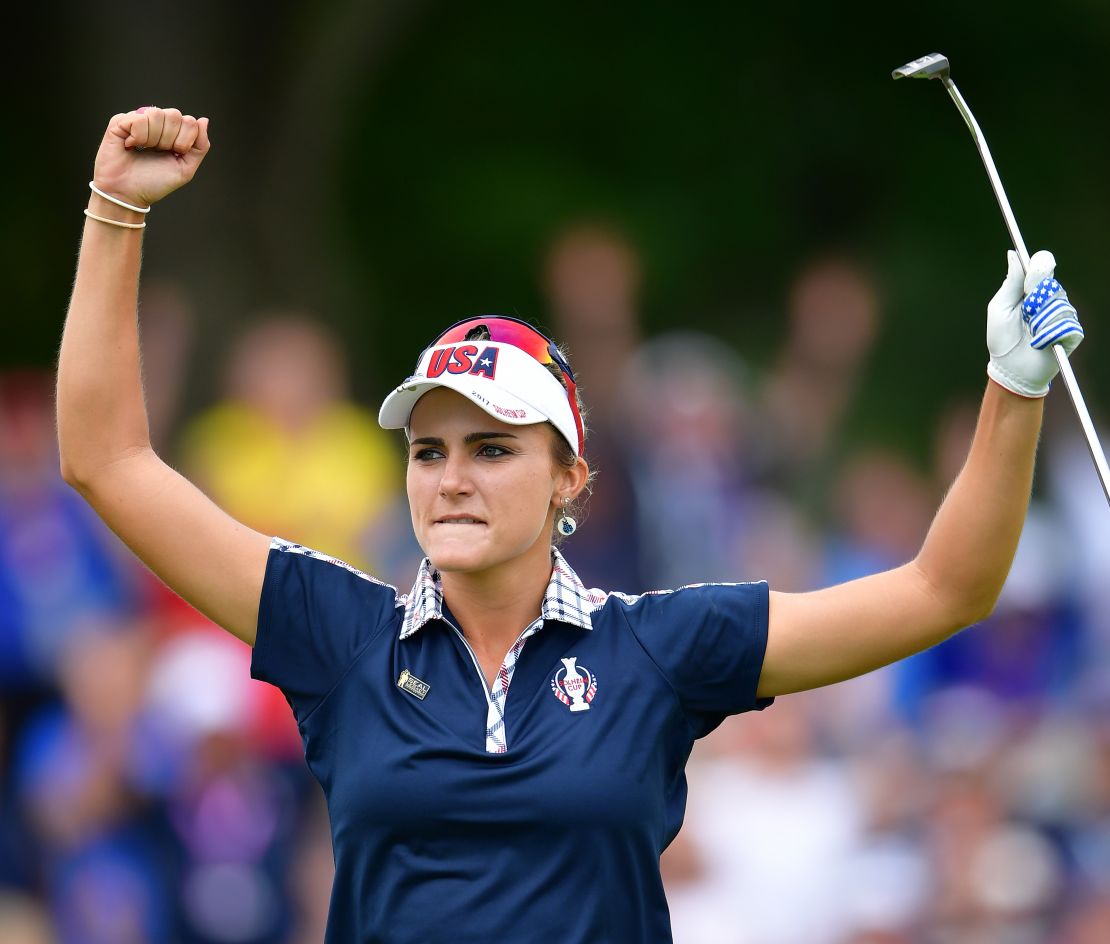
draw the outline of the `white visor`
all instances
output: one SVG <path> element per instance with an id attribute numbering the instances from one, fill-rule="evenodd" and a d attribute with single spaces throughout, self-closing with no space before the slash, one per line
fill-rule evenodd
<path id="1" fill-rule="evenodd" d="M 551 422 L 569 443 L 575 455 L 579 454 L 578 429 L 566 390 L 547 368 L 524 351 L 512 344 L 477 340 L 438 345 L 424 351 L 414 373 L 384 399 L 379 414 L 379 424 L 386 429 L 407 428 L 413 407 L 423 394 L 437 387 L 446 387 L 468 398 L 492 417 L 512 426 Z"/>

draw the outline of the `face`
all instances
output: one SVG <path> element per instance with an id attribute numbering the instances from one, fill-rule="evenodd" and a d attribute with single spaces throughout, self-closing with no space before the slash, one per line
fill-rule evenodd
<path id="1" fill-rule="evenodd" d="M 574 498 L 584 479 L 580 470 L 557 467 L 552 454 L 552 430 L 546 425 L 509 425 L 495 419 L 464 397 L 446 388 L 435 388 L 419 399 L 411 414 L 407 489 L 415 536 L 435 567 L 445 572 L 483 573 L 527 555 L 549 554 L 553 518 L 564 497 Z"/>

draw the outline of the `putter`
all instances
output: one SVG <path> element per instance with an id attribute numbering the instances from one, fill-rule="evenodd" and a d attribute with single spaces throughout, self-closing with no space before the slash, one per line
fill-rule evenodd
<path id="1" fill-rule="evenodd" d="M 1024 270 L 1028 270 L 1029 256 L 985 139 L 977 122 L 950 76 L 949 60 L 938 52 L 914 60 L 892 71 L 893 79 L 909 78 L 940 79 L 967 124 L 983 162 L 1014 247 Z M 1106 498 L 1110 503 L 1110 469 L 1082 394 L 1066 353 L 1062 346 L 1055 344 L 1052 349 L 1058 363 L 1060 375 L 1063 379 L 1086 438 L 1087 444 Z"/>

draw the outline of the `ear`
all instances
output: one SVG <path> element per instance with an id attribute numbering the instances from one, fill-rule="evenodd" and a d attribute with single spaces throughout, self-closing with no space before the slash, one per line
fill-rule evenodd
<path id="1" fill-rule="evenodd" d="M 561 508 L 567 500 L 575 500 L 588 482 L 590 473 L 589 466 L 584 458 L 578 457 L 574 466 L 570 467 L 559 467 L 556 478 L 555 489 L 552 499 L 557 508 Z"/>

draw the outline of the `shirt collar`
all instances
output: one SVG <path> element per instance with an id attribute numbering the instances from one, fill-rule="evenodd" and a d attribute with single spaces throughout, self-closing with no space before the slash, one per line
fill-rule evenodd
<path id="1" fill-rule="evenodd" d="M 552 548 L 553 571 L 546 589 L 541 609 L 541 619 L 556 620 L 587 630 L 592 630 L 591 612 L 599 607 L 604 600 L 604 594 L 588 591 L 558 550 Z M 425 558 L 421 563 L 416 580 L 409 595 L 405 599 L 405 611 L 399 638 L 406 639 L 432 620 L 443 618 L 443 591 L 439 572 L 432 567 L 429 559 Z"/>

